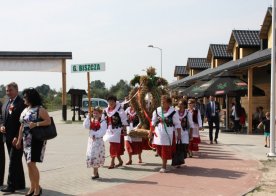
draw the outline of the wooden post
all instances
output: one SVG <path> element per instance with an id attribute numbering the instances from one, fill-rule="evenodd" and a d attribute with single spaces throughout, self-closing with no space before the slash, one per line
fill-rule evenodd
<path id="1" fill-rule="evenodd" d="M 88 88 L 88 112 L 91 116 L 91 104 L 90 100 L 91 96 L 90 83 L 90 72 L 87 72 L 87 76 Z"/>
<path id="2" fill-rule="evenodd" d="M 67 119 L 67 112 L 66 97 L 67 93 L 66 95 L 66 60 L 64 59 L 62 59 L 62 117 L 65 122 Z"/>
<path id="3" fill-rule="evenodd" d="M 248 113 L 247 117 L 248 121 L 248 128 L 247 132 L 248 134 L 252 134 L 252 121 L 253 105 L 253 98 L 252 94 L 253 88 L 253 68 L 248 68 Z"/>

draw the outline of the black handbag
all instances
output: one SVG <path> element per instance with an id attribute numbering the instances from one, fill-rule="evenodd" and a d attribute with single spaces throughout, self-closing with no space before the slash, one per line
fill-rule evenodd
<path id="1" fill-rule="evenodd" d="M 184 144 L 182 144 L 181 140 L 178 140 L 176 144 L 176 151 L 177 152 L 173 153 L 172 158 L 172 164 L 170 165 L 175 166 L 179 165 L 184 164 L 185 154 L 185 148 Z"/>
<path id="2" fill-rule="evenodd" d="M 35 127 L 31 129 L 32 135 L 32 137 L 36 140 L 43 141 L 52 139 L 56 137 L 57 135 L 56 127 L 54 121 L 52 117 L 50 117 L 51 121 L 51 124 L 47 126 L 41 126 Z M 39 108 L 37 111 L 37 119 L 38 121 Z"/>

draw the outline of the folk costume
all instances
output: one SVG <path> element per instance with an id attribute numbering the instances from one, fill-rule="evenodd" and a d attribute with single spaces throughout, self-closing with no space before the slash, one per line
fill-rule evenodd
<path id="1" fill-rule="evenodd" d="M 193 138 L 191 139 L 190 140 L 189 146 L 189 150 L 190 152 L 194 151 L 198 151 L 199 150 L 198 145 L 201 141 L 200 138 L 199 129 L 202 128 L 202 121 L 200 111 L 196 109 L 192 109 L 194 110 L 188 110 L 188 115 L 187 113 L 188 119 L 188 125 L 190 132 L 190 138 Z M 191 154 L 190 155 L 191 157 Z"/>
<path id="2" fill-rule="evenodd" d="M 186 158 L 188 150 L 189 142 L 189 137 L 188 120 L 188 110 L 185 109 L 184 112 L 180 112 L 180 110 L 176 110 L 177 114 L 178 114 L 181 125 L 181 141 L 184 146 L 184 154 L 185 154 L 184 158 Z"/>
<path id="3" fill-rule="evenodd" d="M 178 114 L 173 107 L 168 107 L 170 108 L 166 111 L 162 111 L 162 107 L 158 107 L 153 113 L 152 118 L 152 125 L 154 125 L 155 126 L 154 133 L 153 143 L 156 147 L 158 155 L 163 159 L 172 159 L 172 154 L 175 149 L 175 137 L 174 130 L 180 128 L 182 128 L 181 127 Z"/>
<path id="4" fill-rule="evenodd" d="M 116 106 L 113 110 L 109 107 L 105 109 L 104 114 L 107 124 L 107 130 L 105 135 L 104 136 L 104 141 L 109 141 L 110 143 L 110 154 L 111 158 L 113 158 L 124 154 L 124 137 L 122 131 L 123 126 L 127 126 L 128 125 L 127 120 L 127 116 L 120 104 L 119 102 L 116 102 Z"/>
<path id="5" fill-rule="evenodd" d="M 142 138 L 131 137 L 129 136 L 125 136 L 124 139 L 125 139 L 125 143 L 128 154 L 134 155 L 143 153 L 142 152 Z M 129 134 L 139 123 L 139 119 L 135 111 L 129 107 L 125 110 L 125 112 L 127 116 L 129 126 L 127 126 L 127 133 Z"/>
<path id="6" fill-rule="evenodd" d="M 104 118 L 97 120 L 99 119 L 90 118 L 90 115 L 87 115 L 86 119 L 84 120 L 83 125 L 86 129 L 89 129 L 88 145 L 87 146 L 86 159 L 87 167 L 90 168 L 90 167 L 97 168 L 104 165 L 105 159 L 105 147 L 103 139 L 104 134 L 105 135 L 107 128 L 107 124 Z"/>

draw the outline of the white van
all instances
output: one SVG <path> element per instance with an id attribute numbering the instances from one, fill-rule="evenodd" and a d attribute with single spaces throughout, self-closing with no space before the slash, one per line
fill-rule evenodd
<path id="1" fill-rule="evenodd" d="M 107 108 L 108 107 L 108 103 L 107 100 L 99 98 L 90 98 L 91 107 L 97 107 L 97 106 L 103 109 Z M 80 111 L 83 116 L 84 114 L 84 118 L 88 112 L 88 98 L 83 98 L 82 101 L 82 107 Z"/>

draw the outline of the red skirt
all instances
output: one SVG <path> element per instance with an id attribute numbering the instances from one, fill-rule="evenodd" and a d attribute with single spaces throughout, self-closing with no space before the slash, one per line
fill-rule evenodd
<path id="1" fill-rule="evenodd" d="M 124 145 L 124 136 L 122 133 L 121 136 L 120 141 L 121 147 L 120 151 L 121 149 L 121 155 L 123 155 L 125 150 Z"/>
<path id="2" fill-rule="evenodd" d="M 120 143 L 118 143 L 110 142 L 110 154 L 111 158 L 113 158 L 124 154 L 124 137 L 125 136 L 121 135 Z"/>
<path id="3" fill-rule="evenodd" d="M 143 153 L 142 152 L 142 142 L 132 142 L 132 143 L 128 141 L 125 141 L 126 148 L 128 153 L 129 154 L 134 155 Z"/>
<path id="4" fill-rule="evenodd" d="M 194 140 L 190 141 L 189 146 L 189 150 L 192 151 L 199 151 L 198 143 L 199 144 L 201 142 L 200 137 L 193 137 L 193 139 Z"/>
<path id="5" fill-rule="evenodd" d="M 175 134 L 173 134 L 173 138 L 172 145 L 170 146 L 160 145 L 156 145 L 156 149 L 158 154 L 162 159 L 166 159 L 167 160 L 172 159 L 172 155 L 176 150 L 176 145 Z"/>
<path id="6" fill-rule="evenodd" d="M 151 150 L 152 149 L 149 145 L 149 140 L 144 138 L 142 138 L 142 149 L 145 150 Z"/>

